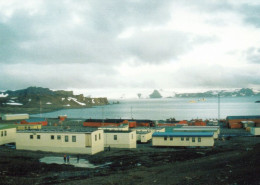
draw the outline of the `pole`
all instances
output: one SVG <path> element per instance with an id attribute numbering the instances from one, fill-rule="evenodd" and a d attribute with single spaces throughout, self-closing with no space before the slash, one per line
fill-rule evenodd
<path id="1" fill-rule="evenodd" d="M 220 94 L 218 92 L 218 125 L 220 125 Z"/>
<path id="2" fill-rule="evenodd" d="M 104 107 L 102 107 L 102 119 L 104 122 Z"/>
<path id="3" fill-rule="evenodd" d="M 133 120 L 132 111 L 132 105 L 131 108 L 131 117 Z"/>
<path id="4" fill-rule="evenodd" d="M 42 106 L 41 101 L 40 99 L 40 101 L 40 117 L 42 117 L 42 109 L 41 104 Z"/>

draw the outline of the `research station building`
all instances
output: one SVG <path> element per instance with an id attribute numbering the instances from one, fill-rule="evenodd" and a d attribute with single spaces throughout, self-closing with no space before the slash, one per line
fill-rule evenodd
<path id="1" fill-rule="evenodd" d="M 200 133 L 204 132 L 202 133 L 212 132 L 213 134 L 213 138 L 216 139 L 218 138 L 218 128 L 196 128 L 182 127 L 180 128 L 175 128 L 174 127 L 173 132 L 196 132 Z"/>
<path id="2" fill-rule="evenodd" d="M 178 146 L 185 147 L 210 147 L 214 146 L 214 139 L 213 137 L 214 133 L 212 132 L 155 132 L 152 136 L 152 146 L 167 146 L 180 147 Z"/>
<path id="3" fill-rule="evenodd" d="M 16 126 L 14 125 L 9 125 L 5 124 L 7 125 L 0 125 L 0 145 L 11 143 L 15 143 L 16 139 Z"/>
<path id="4" fill-rule="evenodd" d="M 19 150 L 29 150 L 38 151 L 36 150 L 51 152 L 65 153 L 80 154 L 91 154 L 89 155 L 95 154 L 104 150 L 104 135 L 103 130 L 90 129 L 78 130 L 47 130 L 43 129 L 41 130 L 29 130 L 17 131 L 16 144 L 16 148 Z"/>
<path id="5" fill-rule="evenodd" d="M 105 147 L 118 148 L 136 148 L 136 131 L 130 131 L 132 130 L 124 131 L 120 131 L 108 130 L 104 130 L 104 145 Z"/>

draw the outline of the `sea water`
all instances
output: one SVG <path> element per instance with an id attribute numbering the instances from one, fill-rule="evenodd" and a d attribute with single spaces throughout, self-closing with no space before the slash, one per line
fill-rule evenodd
<path id="1" fill-rule="evenodd" d="M 178 120 L 188 120 L 197 118 L 204 119 L 217 119 L 219 115 L 221 119 L 225 119 L 227 116 L 244 115 L 260 115 L 260 103 L 255 103 L 255 101 L 260 100 L 260 97 L 220 97 L 220 104 L 217 97 L 210 97 L 212 98 L 207 98 L 203 101 L 193 98 L 173 98 L 151 99 L 126 99 L 118 100 L 121 103 L 117 104 L 113 104 L 102 106 L 98 106 L 90 108 L 76 109 L 67 109 L 51 112 L 50 113 L 36 114 L 31 116 L 43 117 L 56 118 L 60 115 L 66 115 L 70 118 L 89 119 L 87 118 L 98 119 L 106 119 L 104 118 L 117 119 L 121 118 L 124 119 L 140 119 L 163 120 L 170 118 L 174 118 Z M 111 102 L 116 101 L 116 100 L 111 100 Z M 220 109 L 220 114 L 218 112 Z"/>

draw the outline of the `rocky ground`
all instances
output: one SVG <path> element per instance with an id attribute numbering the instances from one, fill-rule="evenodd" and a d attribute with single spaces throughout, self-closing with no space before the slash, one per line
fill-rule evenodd
<path id="1" fill-rule="evenodd" d="M 88 160 L 93 164 L 102 166 L 95 168 L 81 168 L 66 164 L 47 164 L 39 162 L 42 157 L 51 156 L 57 156 L 62 158 L 64 154 L 15 150 L 10 146 L 0 146 L 0 184 L 78 184 L 123 184 L 191 184 L 219 184 L 223 185 L 228 184 L 260 184 L 260 137 L 233 136 L 227 137 L 223 140 L 217 140 L 214 148 L 153 148 L 150 143 L 146 144 L 138 144 L 137 149 L 113 149 L 110 151 L 105 151 L 92 156 L 88 155 L 80 155 L 80 158 Z M 226 134 L 230 133 L 238 135 L 244 135 L 244 131 L 240 129 L 223 129 L 222 132 Z M 66 125 L 82 124 L 73 120 L 68 120 Z M 105 167 L 101 164 L 108 164 Z M 77 157 L 72 155 L 71 157 Z"/>

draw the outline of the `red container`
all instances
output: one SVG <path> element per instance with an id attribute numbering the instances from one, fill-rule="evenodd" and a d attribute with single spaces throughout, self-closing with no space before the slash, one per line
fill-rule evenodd
<path id="1" fill-rule="evenodd" d="M 240 123 L 231 123 L 233 124 L 229 124 L 229 126 L 231 129 L 236 128 L 242 128 L 242 124 Z"/>

